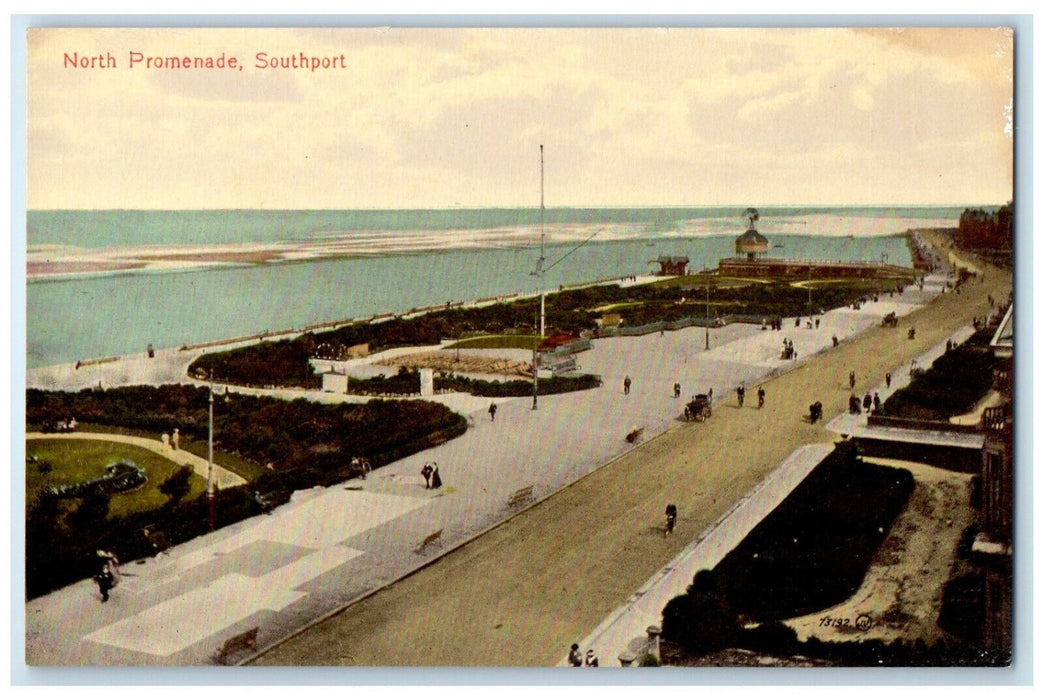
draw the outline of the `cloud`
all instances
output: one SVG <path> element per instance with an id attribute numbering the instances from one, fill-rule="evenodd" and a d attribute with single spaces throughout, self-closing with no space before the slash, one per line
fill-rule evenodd
<path id="1" fill-rule="evenodd" d="M 537 145 L 547 144 L 549 198 L 560 204 L 682 204 L 749 201 L 909 201 L 909 167 L 945 167 L 947 187 L 916 189 L 928 201 L 951 201 L 958 190 L 981 202 L 1010 189 L 1011 34 L 1002 30 L 780 29 L 211 29 L 33 30 L 28 40 L 28 193 L 32 207 L 324 207 L 510 205 L 533 203 L 537 179 Z M 72 70 L 62 65 L 64 53 L 125 55 L 133 49 L 151 55 L 234 55 L 248 65 L 241 71 Z M 344 70 L 255 70 L 256 52 L 344 57 Z"/>

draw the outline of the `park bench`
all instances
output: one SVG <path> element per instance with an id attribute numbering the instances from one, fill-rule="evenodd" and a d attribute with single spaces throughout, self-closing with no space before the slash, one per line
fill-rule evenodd
<path id="1" fill-rule="evenodd" d="M 233 636 L 227 639 L 215 655 L 215 661 L 221 665 L 232 665 L 246 656 L 257 651 L 257 636 L 259 628 L 256 626 L 242 633 Z"/>
<path id="2" fill-rule="evenodd" d="M 531 485 L 526 487 L 519 489 L 508 499 L 507 504 L 508 508 L 514 508 L 533 500 L 533 486 Z"/>
<path id="3" fill-rule="evenodd" d="M 427 546 L 440 540 L 443 531 L 441 529 L 428 535 L 424 539 L 414 551 L 416 554 L 420 554 Z"/>
<path id="4" fill-rule="evenodd" d="M 165 553 L 165 551 L 170 545 L 169 539 L 165 532 L 156 528 L 153 523 L 142 528 L 142 534 L 150 546 L 154 555 L 161 553 Z"/>

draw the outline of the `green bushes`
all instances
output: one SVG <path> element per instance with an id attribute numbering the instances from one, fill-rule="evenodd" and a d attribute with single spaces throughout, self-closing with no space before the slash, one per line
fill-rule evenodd
<path id="1" fill-rule="evenodd" d="M 744 630 L 737 641 L 737 646 L 749 650 L 778 657 L 801 656 L 850 667 L 940 667 L 963 666 L 1004 666 L 1011 662 L 1011 650 L 985 648 L 976 644 L 939 642 L 930 645 L 919 639 L 911 641 L 898 639 L 891 642 L 873 639 L 830 642 L 814 637 L 800 643 L 794 630 L 782 623 L 771 623 Z"/>
<path id="2" fill-rule="evenodd" d="M 501 397 L 516 397 L 533 395 L 533 382 L 528 380 L 491 381 L 452 375 L 439 375 L 435 379 L 435 389 L 465 392 L 475 396 L 496 398 Z M 571 377 L 557 377 L 538 379 L 537 390 L 539 395 L 549 395 L 591 389 L 602 385 L 599 377 L 587 374 Z"/>
<path id="3" fill-rule="evenodd" d="M 218 528 L 260 512 L 254 491 L 259 491 L 272 506 L 286 502 L 294 490 L 335 484 L 348 478 L 351 458 L 367 457 L 375 468 L 454 438 L 467 430 L 467 420 L 440 404 L 422 401 L 371 401 L 365 404 L 318 404 L 301 399 L 290 402 L 270 398 L 234 394 L 215 398 L 215 447 L 270 466 L 251 484 L 217 492 Z M 188 498 L 186 488 L 190 473 L 183 469 L 168 477 L 159 487 L 169 500 L 159 508 L 110 518 L 108 495 L 87 492 L 78 507 L 67 515 L 57 496 L 43 492 L 28 505 L 26 535 L 26 588 L 30 598 L 94 573 L 95 549 L 115 550 L 124 561 L 157 553 L 157 540 L 144 535 L 144 528 L 163 533 L 164 547 L 194 538 L 208 531 L 208 504 L 205 494 Z M 157 387 L 130 387 L 73 393 L 27 390 L 26 423 L 41 423 L 56 415 L 86 417 L 93 424 L 148 430 L 157 436 L 178 426 L 185 438 L 207 439 L 209 390 L 183 384 Z"/>
<path id="4" fill-rule="evenodd" d="M 366 342 L 371 352 L 396 347 L 438 344 L 443 338 L 461 338 L 476 332 L 501 333 L 506 329 L 534 333 L 540 300 L 531 298 L 482 306 L 438 309 L 410 318 L 395 317 L 378 322 L 359 322 L 321 333 L 307 333 L 289 340 L 263 342 L 242 348 L 203 355 L 189 366 L 189 375 L 242 386 L 282 386 L 318 388 L 322 379 L 313 372 L 308 360 L 321 346 L 324 356 L 341 357 L 346 349 Z M 619 304 L 624 326 L 639 326 L 658 321 L 673 321 L 705 315 L 705 287 L 694 282 L 688 287 L 682 284 L 653 284 L 622 287 L 615 283 L 560 291 L 546 296 L 546 316 L 555 326 L 548 332 L 567 331 L 577 334 L 595 330 L 603 308 Z M 765 317 L 804 315 L 808 313 L 808 291 L 785 282 L 712 287 L 710 294 L 715 313 Z M 894 285 L 894 280 L 841 282 L 814 286 L 814 307 L 826 309 L 850 305 L 853 301 Z"/>
<path id="5" fill-rule="evenodd" d="M 977 332 L 963 344 L 936 359 L 930 368 L 914 378 L 908 386 L 897 391 L 884 402 L 879 415 L 925 420 L 946 421 L 951 417 L 971 411 L 992 386 L 995 361 L 988 347 L 993 331 L 988 328 Z"/>
<path id="6" fill-rule="evenodd" d="M 160 485 L 159 490 L 169 498 L 171 503 L 177 503 L 189 493 L 191 488 L 190 481 L 193 471 L 189 466 L 183 466 L 174 472 Z"/>
<path id="7" fill-rule="evenodd" d="M 909 471 L 865 463 L 858 459 L 851 443 L 842 443 L 771 513 L 758 524 L 739 545 L 718 564 L 714 572 L 729 585 L 726 595 L 731 607 L 751 620 L 768 621 L 806 614 L 842 602 L 857 590 L 874 555 L 895 518 L 905 506 L 914 484 Z"/>
<path id="8" fill-rule="evenodd" d="M 765 518 L 711 571 L 699 571 L 685 593 L 671 600 L 663 610 L 664 637 L 700 654 L 735 644 L 739 636 L 739 620 L 771 622 L 813 612 L 844 601 L 858 589 L 871 560 L 896 516 L 902 510 L 913 488 L 913 478 L 909 471 L 866 464 L 859 460 L 852 443 L 841 443 L 782 503 Z M 781 630 L 769 628 L 759 633 L 781 644 L 789 643 Z"/>
<path id="9" fill-rule="evenodd" d="M 739 635 L 739 619 L 728 603 L 726 591 L 720 584 L 716 574 L 708 570 L 700 570 L 695 576 L 685 593 L 669 601 L 663 611 L 663 637 L 682 645 L 694 653 L 708 653 L 733 645 Z"/>

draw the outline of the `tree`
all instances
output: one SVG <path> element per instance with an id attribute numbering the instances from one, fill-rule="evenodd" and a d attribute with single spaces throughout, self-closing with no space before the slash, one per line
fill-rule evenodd
<path id="1" fill-rule="evenodd" d="M 709 653 L 732 645 L 738 637 L 740 627 L 737 616 L 730 608 L 713 572 L 701 569 L 696 575 L 684 594 L 669 601 L 663 611 L 663 637 L 674 641 L 697 653 Z"/>
<path id="2" fill-rule="evenodd" d="M 174 472 L 159 486 L 159 490 L 163 493 L 168 496 L 170 505 L 174 505 L 190 492 L 190 479 L 194 471 L 189 466 L 183 466 Z"/>

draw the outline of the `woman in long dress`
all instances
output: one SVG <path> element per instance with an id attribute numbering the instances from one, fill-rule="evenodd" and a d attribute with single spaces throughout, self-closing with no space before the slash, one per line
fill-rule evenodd
<path id="1" fill-rule="evenodd" d="M 442 486 L 442 482 L 441 478 L 439 474 L 439 468 L 437 464 L 438 463 L 434 463 L 431 478 L 431 487 L 434 489 L 440 488 Z"/>

